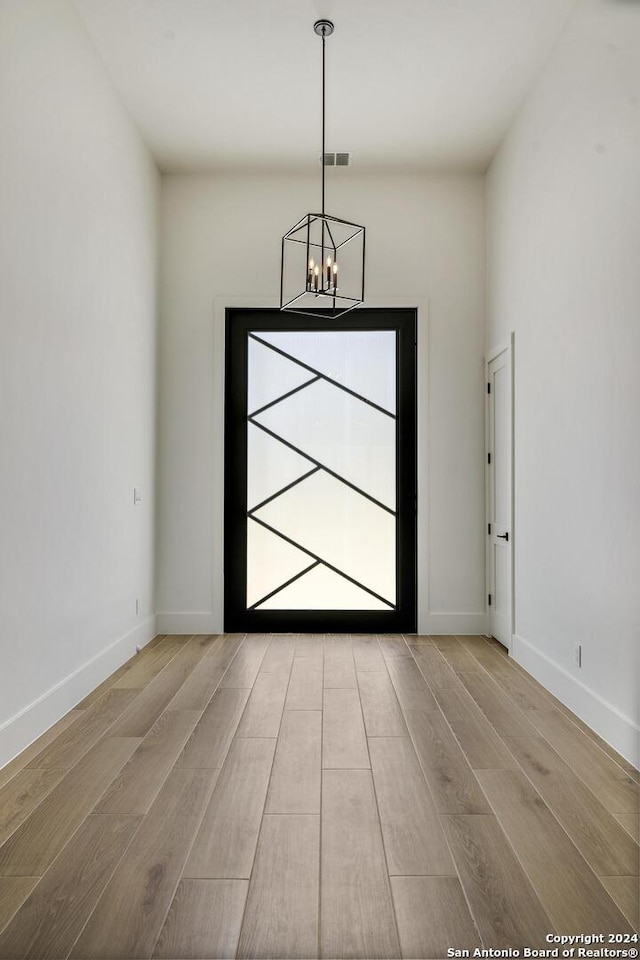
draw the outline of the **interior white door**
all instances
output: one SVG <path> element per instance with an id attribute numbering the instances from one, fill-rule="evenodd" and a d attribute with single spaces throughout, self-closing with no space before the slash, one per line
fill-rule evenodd
<path id="1" fill-rule="evenodd" d="M 487 365 L 487 502 L 488 511 L 487 524 L 487 565 L 489 632 L 507 648 L 511 647 L 512 621 L 513 532 L 512 525 L 512 354 L 510 345 L 490 359 Z"/>

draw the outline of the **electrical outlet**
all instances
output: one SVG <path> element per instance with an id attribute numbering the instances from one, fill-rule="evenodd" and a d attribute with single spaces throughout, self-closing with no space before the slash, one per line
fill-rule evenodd
<path id="1" fill-rule="evenodd" d="M 582 667 L 582 647 L 580 643 L 575 643 L 573 649 L 574 661 L 574 665 L 578 667 Z"/>
<path id="2" fill-rule="evenodd" d="M 140 504 L 142 500 L 142 493 L 140 488 L 134 488 L 133 493 L 133 501 L 134 505 Z"/>
<path id="3" fill-rule="evenodd" d="M 141 607 L 141 603 L 139 598 L 136 598 L 136 616 L 140 616 Z"/>

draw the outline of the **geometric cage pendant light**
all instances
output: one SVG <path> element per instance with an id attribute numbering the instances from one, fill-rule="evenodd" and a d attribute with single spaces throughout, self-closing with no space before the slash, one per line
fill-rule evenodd
<path id="1" fill-rule="evenodd" d="M 322 19 L 314 23 L 314 32 L 322 38 L 322 200 L 320 213 L 307 213 L 282 237 L 280 310 L 329 319 L 339 317 L 364 302 L 365 248 L 365 227 L 327 214 L 325 207 L 325 40 L 334 32 L 334 25 L 330 20 Z"/>

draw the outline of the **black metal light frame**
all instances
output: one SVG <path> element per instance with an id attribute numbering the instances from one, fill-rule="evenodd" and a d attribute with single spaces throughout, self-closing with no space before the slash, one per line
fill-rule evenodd
<path id="1" fill-rule="evenodd" d="M 322 18 L 314 23 L 314 32 L 322 38 L 322 209 L 320 213 L 307 213 L 282 237 L 280 297 L 280 310 L 316 317 L 337 318 L 363 303 L 365 294 L 365 226 L 327 214 L 325 208 L 325 143 L 326 111 L 325 107 L 326 37 L 333 33 L 335 24 Z M 338 273 L 338 255 L 348 244 L 361 245 L 361 255 L 356 251 L 352 259 L 360 269 L 359 282 L 351 281 L 351 285 L 345 289 L 342 275 Z M 289 296 L 286 282 L 288 253 L 301 265 L 304 272 L 304 285 L 296 283 L 294 296 Z M 301 269 L 297 263 L 294 269 Z"/>

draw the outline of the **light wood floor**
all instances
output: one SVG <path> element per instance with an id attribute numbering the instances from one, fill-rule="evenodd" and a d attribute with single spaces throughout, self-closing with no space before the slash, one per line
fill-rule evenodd
<path id="1" fill-rule="evenodd" d="M 159 637 L 0 773 L 0 958 L 352 958 L 444 958 L 448 949 L 545 947 L 546 934 L 631 933 L 638 927 L 638 827 L 640 775 L 511 660 L 497 643 L 481 637 L 319 636 Z"/>

